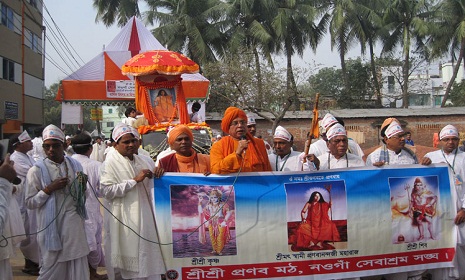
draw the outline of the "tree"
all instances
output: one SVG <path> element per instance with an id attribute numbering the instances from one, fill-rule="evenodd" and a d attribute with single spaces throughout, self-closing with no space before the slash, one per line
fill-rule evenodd
<path id="1" fill-rule="evenodd" d="M 450 94 L 452 94 L 451 88 L 452 89 L 464 56 L 465 54 L 465 2 L 462 0 L 446 0 L 441 3 L 435 27 L 432 33 L 433 40 L 430 41 L 433 49 L 432 53 L 433 57 L 440 57 L 449 52 L 453 63 L 455 63 L 453 73 L 451 78 L 448 82 L 442 102 L 440 107 L 444 107 Z"/>
<path id="2" fill-rule="evenodd" d="M 465 83 L 463 82 L 461 83 L 454 83 L 453 87 L 451 89 L 450 94 L 450 98 L 452 102 L 453 106 L 465 106 Z"/>
<path id="3" fill-rule="evenodd" d="M 434 13 L 433 2 L 429 0 L 420 0 L 416 1 L 406 0 L 392 0 L 389 4 L 385 11 L 385 22 L 391 32 L 388 37 L 383 38 L 383 52 L 394 52 L 397 46 L 402 46 L 403 59 L 402 62 L 402 73 L 404 81 L 408 81 L 410 70 L 410 57 L 412 44 L 415 44 L 415 51 L 420 52 L 425 51 L 425 41 L 429 31 L 427 21 L 433 18 Z M 408 108 L 409 104 L 408 82 L 404 82 L 402 88 L 402 108 Z"/>
<path id="4" fill-rule="evenodd" d="M 117 26 L 124 26 L 132 16 L 140 16 L 140 12 L 138 4 L 138 0 L 93 0 L 93 5 L 96 10 L 97 8 L 96 22 L 102 21 L 107 27 L 113 25 L 117 21 Z"/>
<path id="5" fill-rule="evenodd" d="M 217 55 L 222 56 L 224 51 L 225 39 L 225 35 L 220 31 L 223 29 L 222 14 L 218 11 L 222 1 L 210 0 L 185 1 L 175 0 L 168 0 L 166 1 L 147 1 L 149 9 L 145 14 L 148 22 L 152 24 L 159 23 L 159 27 L 155 28 L 152 32 L 157 39 L 170 50 L 176 51 L 184 53 L 193 60 L 200 64 L 218 60 Z"/>
<path id="6" fill-rule="evenodd" d="M 204 74 L 211 82 L 211 91 L 213 93 L 207 105 L 208 111 L 217 111 L 222 113 L 227 107 L 232 105 L 237 106 L 247 111 L 255 113 L 271 122 L 273 131 L 282 119 L 292 103 L 293 94 L 289 95 L 286 89 L 286 84 L 282 77 L 285 75 L 285 69 L 274 70 L 267 64 L 261 65 L 263 71 L 262 80 L 262 85 L 267 95 L 265 99 L 261 102 L 257 102 L 257 82 L 256 69 L 248 63 L 253 55 L 249 53 L 238 56 L 223 62 L 211 63 L 204 67 Z"/>

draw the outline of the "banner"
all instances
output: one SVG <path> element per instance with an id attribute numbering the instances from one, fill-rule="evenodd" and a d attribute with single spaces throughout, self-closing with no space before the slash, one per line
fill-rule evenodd
<path id="1" fill-rule="evenodd" d="M 134 99 L 135 97 L 135 85 L 134 80 L 122 80 L 118 81 L 112 80 L 107 80 L 106 83 L 106 93 L 107 98 L 125 98 Z"/>
<path id="2" fill-rule="evenodd" d="M 232 174 L 228 176 L 176 173 L 167 173 L 160 179 L 155 180 L 155 192 L 156 218 L 163 255 L 168 269 L 167 279 L 244 279 L 301 277 L 307 279 L 326 279 L 356 277 L 452 266 L 452 261 L 455 253 L 456 229 L 453 223 L 456 211 L 454 202 L 455 190 L 451 192 L 451 175 L 447 166 L 441 164 L 431 167 L 421 167 L 417 165 L 394 167 L 351 169 L 311 173 L 301 172 L 285 173 L 273 172 Z"/>

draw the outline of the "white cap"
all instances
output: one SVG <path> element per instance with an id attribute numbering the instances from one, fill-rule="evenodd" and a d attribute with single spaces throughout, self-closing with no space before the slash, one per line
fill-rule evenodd
<path id="1" fill-rule="evenodd" d="M 341 124 L 337 123 L 329 128 L 326 134 L 328 140 L 329 140 L 337 136 L 346 136 L 347 138 L 347 133 L 345 129 Z"/>
<path id="2" fill-rule="evenodd" d="M 338 123 L 337 119 L 331 114 L 329 113 L 327 113 L 324 117 L 321 122 L 321 126 L 326 130 L 332 125 L 335 123 Z"/>
<path id="3" fill-rule="evenodd" d="M 27 141 L 31 141 L 32 140 L 27 131 L 26 130 L 22 132 L 18 137 L 19 143 L 23 143 Z"/>
<path id="4" fill-rule="evenodd" d="M 43 139 L 43 141 L 50 139 L 53 139 L 58 140 L 64 142 L 65 138 L 65 135 L 61 129 L 56 126 L 52 124 L 51 124 L 44 128 L 42 135 Z"/>
<path id="5" fill-rule="evenodd" d="M 454 137 L 459 138 L 459 134 L 458 130 L 455 126 L 451 125 L 446 125 L 445 127 L 441 129 L 439 136 L 440 140 L 441 140 L 446 137 Z"/>
<path id="6" fill-rule="evenodd" d="M 255 117 L 253 115 L 249 114 L 247 116 L 247 126 L 251 125 L 255 125 L 256 124 Z"/>
<path id="7" fill-rule="evenodd" d="M 292 141 L 292 134 L 289 133 L 284 127 L 280 126 L 279 125 L 276 129 L 274 134 L 274 138 L 277 138 L 282 139 L 288 142 Z"/>
<path id="8" fill-rule="evenodd" d="M 394 121 L 390 123 L 385 132 L 385 136 L 388 138 L 390 138 L 395 135 L 401 133 L 405 132 L 404 131 L 399 123 L 395 121 Z"/>
<path id="9" fill-rule="evenodd" d="M 118 125 L 114 127 L 112 134 L 112 138 L 113 138 L 116 143 L 123 135 L 128 134 L 133 134 L 134 132 L 132 128 L 126 124 L 122 123 L 119 123 Z"/>

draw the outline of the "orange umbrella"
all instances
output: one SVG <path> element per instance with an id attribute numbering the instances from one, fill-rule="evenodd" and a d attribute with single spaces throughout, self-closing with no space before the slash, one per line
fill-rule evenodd
<path id="1" fill-rule="evenodd" d="M 122 66 L 122 71 L 124 75 L 130 74 L 134 76 L 148 75 L 151 74 L 178 75 L 185 73 L 194 74 L 199 72 L 199 65 L 187 57 L 179 53 L 166 50 L 154 50 L 141 53 L 133 57 Z"/>

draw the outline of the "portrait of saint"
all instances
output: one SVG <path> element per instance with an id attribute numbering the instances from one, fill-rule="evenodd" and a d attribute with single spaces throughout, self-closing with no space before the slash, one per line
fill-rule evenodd
<path id="1" fill-rule="evenodd" d="M 162 88 L 163 89 L 150 90 L 151 99 L 151 103 L 153 110 L 154 114 L 158 121 L 163 122 L 168 122 L 175 118 L 176 118 L 176 114 L 175 99 L 174 89 L 170 89 Z"/>
<path id="2" fill-rule="evenodd" d="M 288 226 L 288 241 L 291 251 L 307 251 L 341 249 L 347 247 L 347 225 L 346 208 L 345 185 L 343 181 L 330 181 L 332 182 L 298 183 L 285 184 L 287 196 Z"/>

